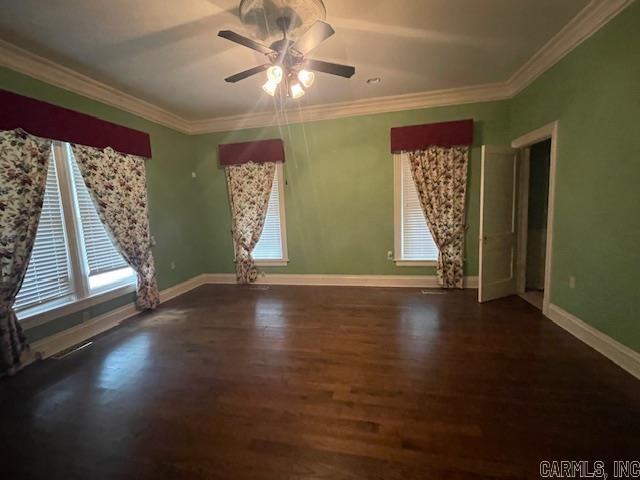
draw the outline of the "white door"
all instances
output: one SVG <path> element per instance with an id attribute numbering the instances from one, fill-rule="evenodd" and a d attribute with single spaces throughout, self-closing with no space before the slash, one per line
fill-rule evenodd
<path id="1" fill-rule="evenodd" d="M 482 146 L 480 221 L 479 286 L 479 303 L 515 294 L 517 290 L 517 218 L 518 168 L 517 151 L 511 148 Z"/>

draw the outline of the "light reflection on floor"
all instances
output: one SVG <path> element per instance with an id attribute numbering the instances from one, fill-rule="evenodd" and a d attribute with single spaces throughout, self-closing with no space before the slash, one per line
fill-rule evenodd
<path id="1" fill-rule="evenodd" d="M 421 305 L 419 310 L 410 308 L 403 310 L 400 315 L 399 327 L 400 333 L 398 337 L 399 345 L 405 352 L 407 356 L 414 358 L 416 357 L 424 359 L 433 346 L 430 338 L 436 339 L 441 326 L 441 322 L 437 311 L 427 305 Z M 413 337 L 408 340 L 407 337 Z"/>
<path id="2" fill-rule="evenodd" d="M 56 418 L 56 414 L 59 406 L 72 399 L 74 391 L 71 387 L 66 386 L 67 382 L 63 381 L 53 387 L 45 392 L 47 394 L 40 395 L 39 402 L 34 411 L 34 417 L 41 417 L 48 420 Z"/>
<path id="3" fill-rule="evenodd" d="M 128 384 L 133 385 L 139 378 L 148 364 L 148 360 L 150 345 L 149 333 L 140 333 L 120 345 L 108 354 L 101 366 L 101 370 L 98 378 L 97 385 L 99 388 L 110 389 L 120 389 L 124 387 Z"/>
<path id="4" fill-rule="evenodd" d="M 286 318 L 283 313 L 283 304 L 281 300 L 276 298 L 258 298 L 256 302 L 255 311 L 255 326 L 258 328 L 282 328 L 287 325 Z"/>
<path id="5" fill-rule="evenodd" d="M 98 402 L 98 397 L 102 396 L 101 390 L 117 391 L 137 384 L 147 366 L 150 346 L 149 334 L 141 333 L 129 339 L 110 352 L 102 362 L 95 385 L 93 381 L 93 375 L 86 377 L 88 383 L 79 382 L 72 376 L 65 379 L 46 391 L 46 395 L 42 396 L 34 412 L 35 416 L 45 418 L 48 422 L 53 423 L 62 420 L 57 414 L 63 404 L 75 401 L 81 393 L 86 396 L 90 390 L 98 396 L 94 398 L 97 403 L 92 404 L 88 402 L 84 405 L 95 407 Z M 87 412 L 83 410 L 76 413 L 82 415 Z"/>
<path id="6" fill-rule="evenodd" d="M 288 351 L 287 346 L 289 341 L 288 336 L 290 333 L 287 328 L 287 320 L 284 314 L 282 300 L 275 298 L 257 298 L 255 306 L 254 323 L 256 327 L 254 331 L 252 347 L 253 351 L 251 355 L 252 361 L 257 362 L 265 366 L 272 366 L 277 368 L 287 361 L 288 355 Z"/>
<path id="7" fill-rule="evenodd" d="M 164 308 L 157 311 L 140 322 L 140 326 L 145 327 L 151 327 L 169 325 L 176 325 L 184 322 L 189 314 L 194 310 L 192 309 L 170 309 Z"/>

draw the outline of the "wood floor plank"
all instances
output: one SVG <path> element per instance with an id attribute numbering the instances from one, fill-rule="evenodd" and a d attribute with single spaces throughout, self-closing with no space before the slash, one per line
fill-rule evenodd
<path id="1" fill-rule="evenodd" d="M 157 312 L 140 315 L 94 341 L 93 345 L 60 360 L 41 361 L 0 382 L 1 441 L 0 466 L 7 479 L 300 479 L 537 479 L 540 460 L 586 460 L 637 459 L 640 449 L 640 382 L 553 324 L 519 297 L 478 305 L 475 291 L 455 291 L 425 296 L 417 289 L 272 286 L 265 290 L 213 284 L 196 289 L 163 305 Z"/>

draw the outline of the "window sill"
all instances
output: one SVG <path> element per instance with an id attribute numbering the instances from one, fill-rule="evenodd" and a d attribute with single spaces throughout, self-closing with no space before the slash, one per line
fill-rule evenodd
<path id="1" fill-rule="evenodd" d="M 396 266 L 403 267 L 425 267 L 423 266 L 436 267 L 437 265 L 437 261 L 429 260 L 402 260 L 396 259 L 395 262 Z"/>
<path id="2" fill-rule="evenodd" d="M 255 260 L 254 258 L 254 262 L 256 266 L 261 266 L 265 267 L 272 266 L 287 266 L 289 261 L 289 259 L 267 260 Z"/>
<path id="3" fill-rule="evenodd" d="M 56 319 L 85 309 L 90 307 L 116 298 L 136 290 L 136 282 L 117 286 L 111 289 L 99 292 L 78 300 L 71 300 L 66 303 L 57 305 L 47 308 L 46 305 L 30 309 L 23 312 L 17 312 L 18 319 L 23 329 L 27 330 L 44 324 Z"/>

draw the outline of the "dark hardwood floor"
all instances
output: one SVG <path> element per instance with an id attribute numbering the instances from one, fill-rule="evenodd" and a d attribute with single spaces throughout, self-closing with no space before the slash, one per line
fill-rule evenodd
<path id="1" fill-rule="evenodd" d="M 640 382 L 544 318 L 535 308 L 516 296 L 480 306 L 473 290 L 422 295 L 418 289 L 205 286 L 164 304 L 156 313 L 141 315 L 97 339 L 94 344 L 63 359 L 40 362 L 0 382 L 0 478 L 5 479 L 445 479 L 537 478 L 540 460 L 585 460 L 640 459 Z"/>

